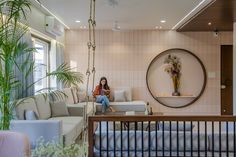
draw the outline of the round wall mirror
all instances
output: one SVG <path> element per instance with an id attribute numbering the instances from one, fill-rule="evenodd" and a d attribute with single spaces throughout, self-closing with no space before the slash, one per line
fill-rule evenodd
<path id="1" fill-rule="evenodd" d="M 189 51 L 184 49 L 174 48 L 176 49 L 170 49 L 163 52 L 156 56 L 151 62 L 148 68 L 146 75 L 146 81 L 148 89 L 153 98 L 163 105 L 174 108 L 179 108 L 187 106 L 192 104 L 200 98 L 204 91 L 206 86 L 207 77 L 206 76 L 206 71 L 204 66 L 202 62 L 196 55 Z"/>

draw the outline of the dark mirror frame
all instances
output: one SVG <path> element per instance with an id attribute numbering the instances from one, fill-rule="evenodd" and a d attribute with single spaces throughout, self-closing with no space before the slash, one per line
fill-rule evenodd
<path id="1" fill-rule="evenodd" d="M 207 75 L 205 67 L 203 63 L 198 56 L 197 56 L 193 53 L 185 49 L 177 48 L 171 48 L 173 49 L 169 49 L 162 52 L 155 57 L 151 62 L 148 67 L 146 74 L 146 84 L 149 92 L 156 101 L 163 105 L 167 107 L 174 108 L 182 108 L 190 105 L 197 101 L 202 95 L 204 92 L 206 87 L 207 81 Z M 202 88 L 200 92 L 193 100 L 186 104 L 184 104 L 180 106 L 176 107 L 172 106 L 168 106 L 170 105 L 164 103 L 157 98 L 159 97 L 153 96 L 155 95 L 151 92 L 148 81 L 148 77 L 149 71 L 153 63 L 158 59 L 164 55 L 166 55 L 170 52 L 168 51 L 172 51 L 174 50 L 183 51 L 181 52 L 186 53 L 192 55 L 200 64 L 202 68 L 204 76 L 204 82 Z"/>

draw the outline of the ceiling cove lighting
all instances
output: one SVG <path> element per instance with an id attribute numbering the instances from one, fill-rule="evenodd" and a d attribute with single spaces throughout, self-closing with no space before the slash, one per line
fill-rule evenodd
<path id="1" fill-rule="evenodd" d="M 155 26 L 155 29 L 162 29 L 162 26 Z"/>
<path id="2" fill-rule="evenodd" d="M 80 26 L 80 29 L 86 29 L 88 27 L 84 26 Z"/>
<path id="3" fill-rule="evenodd" d="M 202 9 L 206 6 L 211 3 L 211 4 L 217 0 L 202 0 L 198 5 L 185 16 L 175 25 L 172 27 L 172 31 L 173 30 L 177 29 L 178 26 L 188 18 L 190 17 L 190 18 L 194 16 L 195 15 L 194 12 L 198 12 L 202 10 L 200 9 Z"/>
<path id="4" fill-rule="evenodd" d="M 46 11 L 53 16 L 62 24 L 68 29 L 69 29 L 71 28 L 67 25 L 59 18 L 48 9 L 43 5 L 41 4 L 39 0 L 34 0 L 36 3 L 40 5 L 40 7 L 41 7 Z"/>

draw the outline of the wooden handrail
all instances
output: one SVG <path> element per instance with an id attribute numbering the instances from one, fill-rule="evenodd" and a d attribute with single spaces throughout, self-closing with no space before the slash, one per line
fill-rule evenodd
<path id="1" fill-rule="evenodd" d="M 105 115 L 103 116 L 90 116 L 88 121 L 94 123 L 92 122 L 107 121 L 116 121 L 133 122 L 152 121 L 218 121 L 216 122 L 223 121 L 236 121 L 236 116 L 164 116 L 166 115 L 158 116 L 145 116 L 139 115 L 135 116 L 117 115 Z"/>

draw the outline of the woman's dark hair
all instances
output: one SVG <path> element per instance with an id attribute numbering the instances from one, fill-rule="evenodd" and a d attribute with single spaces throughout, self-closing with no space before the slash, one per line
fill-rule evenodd
<path id="1" fill-rule="evenodd" d="M 108 85 L 107 78 L 105 77 L 101 77 L 99 84 L 101 90 L 102 86 L 101 81 L 104 80 L 105 80 L 106 84 L 105 82 L 104 88 L 105 90 L 109 90 L 110 89 Z"/>

